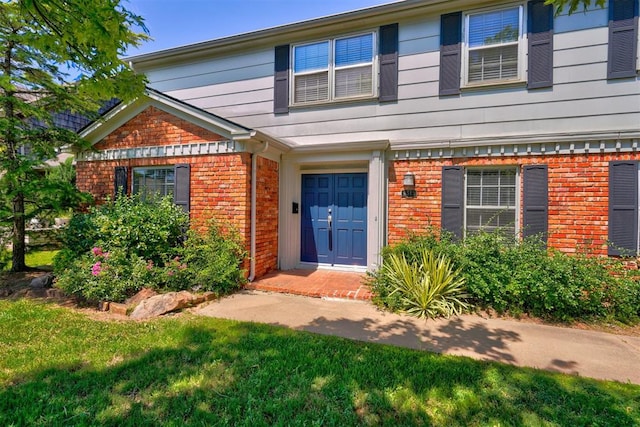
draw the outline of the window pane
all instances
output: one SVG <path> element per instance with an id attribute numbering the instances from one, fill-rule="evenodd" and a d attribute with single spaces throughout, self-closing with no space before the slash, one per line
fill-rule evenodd
<path id="1" fill-rule="evenodd" d="M 328 72 L 326 72 L 300 76 L 295 76 L 295 83 L 294 102 L 298 103 L 328 100 L 329 91 L 328 90 Z"/>
<path id="2" fill-rule="evenodd" d="M 493 171 L 489 170 L 487 171 L 483 171 L 482 176 L 482 184 L 485 185 L 497 185 L 498 183 L 498 178 L 500 171 L 495 170 Z"/>
<path id="3" fill-rule="evenodd" d="M 472 231 L 484 230 L 489 231 L 500 228 L 506 231 L 515 233 L 515 209 L 467 209 L 467 230 Z"/>
<path id="4" fill-rule="evenodd" d="M 482 172 L 479 170 L 468 170 L 467 173 L 468 184 L 471 185 L 479 185 L 481 184 L 481 180 Z"/>
<path id="5" fill-rule="evenodd" d="M 500 184 L 504 186 L 505 185 L 511 185 L 515 186 L 516 181 L 515 180 L 516 175 L 515 170 L 508 169 L 510 170 L 501 170 L 500 173 Z"/>
<path id="6" fill-rule="evenodd" d="M 335 77 L 335 94 L 336 98 L 351 97 L 365 95 L 372 95 L 372 66 L 364 66 L 366 67 L 348 68 L 349 69 L 336 70 Z"/>
<path id="7" fill-rule="evenodd" d="M 500 201 L 499 205 L 502 206 L 515 206 L 515 187 L 503 187 L 500 191 Z"/>
<path id="8" fill-rule="evenodd" d="M 466 231 L 491 230 L 499 228 L 506 232 L 515 234 L 515 227 L 516 215 L 515 211 L 516 195 L 516 169 L 503 169 L 485 170 L 467 170 Z"/>
<path id="9" fill-rule="evenodd" d="M 329 61 L 329 42 L 322 42 L 318 43 L 295 47 L 294 52 L 295 63 L 294 64 L 294 72 L 300 72 L 327 69 Z"/>
<path id="10" fill-rule="evenodd" d="M 469 52 L 469 61 L 468 82 L 476 82 L 505 79 L 513 78 L 517 78 L 518 74 L 518 45 L 511 45 L 470 51 Z"/>
<path id="11" fill-rule="evenodd" d="M 335 63 L 337 67 L 363 63 L 372 62 L 373 54 L 373 34 L 367 34 L 358 36 L 335 40 Z"/>
<path id="12" fill-rule="evenodd" d="M 481 189 L 478 185 L 478 187 L 473 187 L 469 186 L 467 189 L 467 204 L 470 205 L 480 205 L 481 203 Z"/>
<path id="13" fill-rule="evenodd" d="M 469 47 L 475 47 L 505 43 L 517 41 L 519 36 L 519 7 L 510 9 L 490 12 L 482 14 L 471 15 L 469 18 Z"/>
<path id="14" fill-rule="evenodd" d="M 174 190 L 175 182 L 174 172 L 173 168 L 137 168 L 133 170 L 133 194 L 140 194 L 143 200 L 149 197 L 154 197 L 172 195 Z"/>

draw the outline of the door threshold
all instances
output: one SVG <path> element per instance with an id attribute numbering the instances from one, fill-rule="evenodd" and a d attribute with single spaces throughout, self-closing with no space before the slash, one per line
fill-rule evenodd
<path id="1" fill-rule="evenodd" d="M 320 263 L 299 262 L 296 267 L 298 269 L 315 270 L 319 270 L 340 271 L 345 272 L 366 273 L 368 270 L 366 266 L 340 265 L 336 265 Z"/>

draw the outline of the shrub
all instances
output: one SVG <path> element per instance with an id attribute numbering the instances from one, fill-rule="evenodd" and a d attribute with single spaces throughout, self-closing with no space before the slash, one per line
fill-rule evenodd
<path id="1" fill-rule="evenodd" d="M 458 272 L 454 270 L 450 262 L 445 255 L 436 256 L 432 250 L 423 248 L 417 253 L 411 253 L 415 256 L 410 262 L 404 254 L 390 254 L 377 274 L 375 282 L 379 288 L 384 288 L 389 302 L 388 306 L 396 311 L 402 311 L 412 316 L 430 318 L 442 316 L 448 317 L 454 314 L 459 314 L 470 307 L 464 300 L 469 296 L 465 293 L 464 280 Z"/>
<path id="2" fill-rule="evenodd" d="M 173 276 L 177 278 L 181 275 L 187 276 L 192 286 L 198 289 L 206 291 L 213 291 L 219 294 L 226 294 L 241 287 L 245 281 L 244 272 L 240 267 L 247 254 L 240 235 L 233 227 L 224 227 L 216 221 L 211 221 L 208 226 L 208 231 L 203 234 L 190 230 L 181 252 L 182 258 L 173 260 L 174 264 L 168 263 L 169 271 L 174 272 Z"/>
<path id="3" fill-rule="evenodd" d="M 0 230 L 0 271 L 2 271 L 9 268 L 10 264 L 11 266 L 12 252 L 7 249 L 8 239 L 5 239 L 2 234 L 2 230 Z"/>
<path id="4" fill-rule="evenodd" d="M 147 261 L 133 254 L 127 254 L 123 249 L 115 249 L 106 253 L 100 247 L 95 247 L 90 253 L 75 260 L 57 277 L 56 285 L 67 293 L 83 297 L 89 302 L 108 301 L 121 302 L 138 291 L 143 287 L 152 285 L 155 281 L 155 273 Z"/>
<path id="5" fill-rule="evenodd" d="M 91 209 L 89 213 L 74 215 L 64 233 L 62 240 L 66 248 L 79 256 L 87 253 L 93 247 L 100 247 L 107 251 L 114 249 L 121 249 L 128 255 L 135 255 L 158 264 L 175 255 L 175 248 L 179 246 L 188 225 L 188 216 L 167 197 L 150 201 L 141 201 L 138 195 L 118 197 L 115 201 L 109 201 L 103 205 Z"/>
<path id="6" fill-rule="evenodd" d="M 57 286 L 71 294 L 81 296 L 89 301 L 122 301 L 144 287 L 152 287 L 160 291 L 179 290 L 204 290 L 224 294 L 241 287 L 245 278 L 240 266 L 246 254 L 240 236 L 231 227 L 225 234 L 219 224 L 212 222 L 207 233 L 201 235 L 194 231 L 183 232 L 187 224 L 187 216 L 167 198 L 146 203 L 135 197 L 124 197 L 93 209 L 87 214 L 76 215 L 71 221 L 65 235 L 66 248 L 60 251 L 54 260 L 54 271 L 57 277 Z"/>
<path id="7" fill-rule="evenodd" d="M 432 250 L 436 255 L 446 255 L 463 276 L 472 302 L 479 306 L 517 315 L 523 313 L 558 320 L 567 321 L 576 319 L 589 320 L 600 319 L 615 320 L 627 323 L 639 321 L 640 315 L 640 284 L 637 274 L 625 268 L 623 260 L 604 257 L 596 257 L 582 251 L 572 255 L 553 250 L 547 250 L 538 237 L 531 237 L 519 240 L 504 234 L 500 231 L 473 233 L 463 241 L 457 243 L 450 235 L 430 229 L 424 234 L 411 236 L 399 244 L 383 250 L 383 262 L 387 263 L 391 255 L 404 255 L 410 262 L 424 249 Z M 391 293 L 390 288 L 377 278 L 371 283 L 375 302 L 393 309 L 399 305 L 397 295 Z"/>

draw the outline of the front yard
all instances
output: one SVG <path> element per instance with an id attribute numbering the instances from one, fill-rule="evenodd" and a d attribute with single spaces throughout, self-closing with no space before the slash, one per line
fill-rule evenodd
<path id="1" fill-rule="evenodd" d="M 188 314 L 143 323 L 93 320 L 72 310 L 30 300 L 0 301 L 0 425 L 360 425 L 606 425 L 640 425 L 640 386 L 599 381 L 374 344 L 359 343 L 269 326 L 196 317 Z"/>

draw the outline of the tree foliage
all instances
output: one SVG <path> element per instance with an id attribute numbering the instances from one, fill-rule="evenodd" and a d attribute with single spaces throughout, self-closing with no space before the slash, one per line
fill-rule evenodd
<path id="1" fill-rule="evenodd" d="M 8 213 L 3 211 L 0 223 L 11 223 L 13 248 L 13 271 L 24 270 L 24 231 L 27 214 L 38 209 L 32 207 L 47 194 L 51 205 L 59 204 L 67 197 L 59 186 L 53 188 L 45 181 L 47 175 L 37 171 L 46 160 L 55 157 L 62 147 L 79 147 L 83 144 L 77 133 L 62 126 L 55 119 L 57 113 L 73 113 L 95 120 L 101 102 L 115 98 L 127 101 L 142 93 L 145 81 L 120 59 L 129 46 L 135 46 L 147 38 L 142 18 L 125 9 L 119 0 L 0 0 L 0 182 L 2 205 L 9 205 Z"/>

